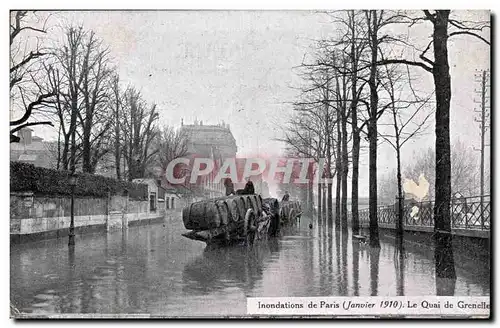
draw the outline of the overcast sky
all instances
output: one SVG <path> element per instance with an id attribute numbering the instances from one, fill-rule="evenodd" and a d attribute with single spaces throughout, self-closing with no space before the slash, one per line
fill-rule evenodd
<path id="1" fill-rule="evenodd" d="M 185 123 L 192 123 L 195 119 L 203 120 L 204 124 L 215 124 L 222 121 L 229 123 L 237 143 L 239 156 L 259 153 L 268 155 L 281 153 L 284 145 L 272 139 L 282 136 L 275 122 L 285 121 L 292 111 L 288 102 L 296 100 L 299 93 L 291 87 L 299 85 L 300 80 L 292 68 L 299 65 L 315 40 L 335 36 L 337 29 L 326 14 L 303 11 L 181 11 L 125 12 L 113 11 L 108 12 L 57 12 L 51 19 L 52 25 L 81 24 L 92 30 L 109 45 L 123 82 L 131 84 L 140 89 L 147 100 L 158 103 L 162 124 L 179 126 L 183 117 Z M 479 86 L 473 82 L 476 69 L 489 69 L 489 47 L 469 37 L 456 37 L 450 41 L 449 55 L 452 79 L 452 95 L 451 128 L 452 139 L 459 137 L 470 145 L 478 147 L 480 142 L 478 125 L 474 123 L 474 90 Z M 430 146 L 434 143 L 433 121 L 427 135 L 408 144 L 404 150 L 405 162 L 411 162 L 411 154 L 418 149 Z M 395 167 L 394 153 L 384 145 L 379 152 L 379 168 L 382 173 Z M 360 197 L 368 194 L 368 157 L 362 155 L 360 173 Z M 467 20 L 489 20 L 489 12 L 467 12 Z M 431 75 L 424 72 L 420 78 L 421 89 L 433 88 Z M 430 23 L 414 31 L 424 42 L 431 33 Z M 36 131 L 48 140 L 55 137 L 55 132 L 44 128 Z"/>

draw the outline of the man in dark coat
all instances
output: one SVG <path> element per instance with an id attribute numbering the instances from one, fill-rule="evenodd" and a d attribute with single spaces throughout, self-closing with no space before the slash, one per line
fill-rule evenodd
<path id="1" fill-rule="evenodd" d="M 252 181 L 248 181 L 246 184 L 244 189 L 241 189 L 237 190 L 236 194 L 239 195 L 248 195 L 255 194 L 255 191 L 254 186 Z"/>
<path id="2" fill-rule="evenodd" d="M 224 182 L 224 185 L 226 189 L 226 196 L 234 195 L 235 194 L 234 185 L 232 182 L 233 181 L 229 178 L 226 178 Z"/>

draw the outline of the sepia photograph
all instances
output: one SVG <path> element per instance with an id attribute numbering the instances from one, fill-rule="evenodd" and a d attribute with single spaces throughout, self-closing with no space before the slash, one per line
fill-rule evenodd
<path id="1" fill-rule="evenodd" d="M 397 318 L 491 319 L 492 252 L 491 97 L 492 12 L 488 10 L 325 9 L 309 10 L 17 10 L 9 9 L 10 207 L 10 319 L 184 319 Z"/>

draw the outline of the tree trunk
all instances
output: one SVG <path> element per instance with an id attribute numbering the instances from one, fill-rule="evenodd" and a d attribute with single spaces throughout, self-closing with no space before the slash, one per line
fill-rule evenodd
<path id="1" fill-rule="evenodd" d="M 314 212 L 314 203 L 313 184 L 313 178 L 312 173 L 310 170 L 308 185 L 308 201 L 309 199 L 308 208 L 310 217 L 313 218 Z"/>
<path id="2" fill-rule="evenodd" d="M 341 187 L 342 191 L 341 208 L 341 220 L 342 230 L 346 232 L 348 230 L 347 221 L 347 196 L 348 190 L 347 192 L 348 180 L 348 167 L 349 163 L 348 160 L 347 137 L 347 117 L 344 115 L 342 115 L 342 123 L 341 121 L 342 129 L 342 178 Z M 344 114 L 346 114 L 344 108 Z"/>
<path id="3" fill-rule="evenodd" d="M 119 113 L 120 107 L 120 93 L 117 76 L 114 81 L 113 88 L 115 99 L 114 117 L 115 123 L 114 125 L 115 131 L 114 150 L 115 154 L 115 164 L 116 176 L 118 180 L 121 180 L 121 173 L 120 166 L 121 156 L 120 133 L 120 117 Z"/>
<path id="4" fill-rule="evenodd" d="M 369 31 L 371 54 L 371 62 L 370 75 L 368 83 L 370 88 L 370 114 L 368 127 L 369 149 L 369 217 L 370 245 L 373 247 L 380 247 L 378 229 L 377 206 L 377 120 L 378 98 L 376 78 L 377 74 L 378 35 L 377 30 L 377 13 L 375 10 L 371 10 L 369 14 Z"/>
<path id="5" fill-rule="evenodd" d="M 351 195 L 351 209 L 352 231 L 355 235 L 359 234 L 359 224 L 358 201 L 358 191 L 359 169 L 360 136 L 360 132 L 358 131 L 357 118 L 357 82 L 358 58 L 356 52 L 356 24 L 354 15 L 354 11 L 352 11 L 351 30 L 351 69 L 352 73 L 351 80 L 351 88 L 352 100 L 351 105 L 352 133 L 353 137 L 352 152 L 352 178 L 351 182 L 352 186 Z"/>
<path id="6" fill-rule="evenodd" d="M 84 122 L 83 134 L 82 147 L 82 158 L 83 164 L 82 166 L 83 172 L 88 173 L 92 173 L 91 156 L 90 138 L 91 134 L 91 118 L 87 118 Z M 87 115 L 89 114 L 88 112 Z"/>
<path id="7" fill-rule="evenodd" d="M 336 231 L 340 231 L 341 223 L 340 225 L 341 215 L 341 188 L 342 180 L 343 172 L 342 174 L 341 155 L 341 143 L 342 137 L 341 132 L 340 121 L 338 121 L 337 126 L 337 133 L 336 158 L 336 169 L 337 173 L 336 186 L 336 194 L 335 225 Z"/>
<path id="8" fill-rule="evenodd" d="M 332 195 L 332 185 L 331 181 L 328 181 L 327 184 L 327 202 L 328 222 L 328 226 L 331 227 L 333 226 L 333 213 L 332 206 L 333 208 Z"/>
<path id="9" fill-rule="evenodd" d="M 449 70 L 447 46 L 449 10 L 437 10 L 434 21 L 433 44 L 435 61 L 433 67 L 433 73 L 436 96 L 436 126 L 435 130 L 436 138 L 436 143 L 435 147 L 436 157 L 434 223 L 436 249 L 435 252 L 436 276 L 440 278 L 449 278 L 456 279 L 452 245 L 451 226 L 450 207 L 451 187 L 450 134 L 449 125 L 450 117 L 451 81 Z"/>
<path id="10" fill-rule="evenodd" d="M 322 212 L 322 197 L 321 193 L 322 187 L 319 179 L 318 181 L 317 188 L 318 198 L 317 203 L 318 201 L 318 218 L 319 218 Z M 318 178 L 321 179 L 321 177 Z"/>
<path id="11" fill-rule="evenodd" d="M 323 217 L 326 222 L 327 205 L 326 201 L 327 197 L 326 188 L 324 188 L 325 184 L 323 183 L 322 193 L 323 193 L 322 199 L 323 203 Z"/>
<path id="12" fill-rule="evenodd" d="M 71 115 L 73 116 L 72 117 L 71 122 L 72 120 L 71 145 L 70 164 L 70 170 L 73 174 L 74 173 L 76 169 L 76 142 L 75 138 L 76 130 L 76 113 Z"/>
<path id="13" fill-rule="evenodd" d="M 76 142 L 75 137 L 77 125 L 77 120 L 78 102 L 76 90 L 76 87 L 73 88 L 74 93 L 72 95 L 71 104 L 71 108 L 70 131 L 71 140 L 70 157 L 70 168 L 71 172 L 75 172 L 76 168 Z"/>
<path id="14" fill-rule="evenodd" d="M 400 153 L 399 140 L 398 136 L 396 136 L 396 141 L 397 149 L 396 147 L 397 159 L 397 173 L 398 195 L 398 200 L 397 198 L 398 206 L 398 217 L 396 221 L 396 232 L 397 236 L 402 238 L 404 234 L 404 199 L 402 189 L 401 163 Z"/>
<path id="15" fill-rule="evenodd" d="M 69 135 L 65 135 L 64 138 L 64 142 L 62 154 L 62 160 L 61 158 L 62 164 L 62 170 L 68 170 L 69 168 L 69 157 L 68 157 L 70 142 L 70 137 Z M 70 126 L 70 130 L 71 132 L 71 128 Z"/>
<path id="16" fill-rule="evenodd" d="M 60 169 L 61 161 L 61 126 L 60 124 L 58 133 L 57 150 L 57 162 L 56 169 L 58 170 Z"/>

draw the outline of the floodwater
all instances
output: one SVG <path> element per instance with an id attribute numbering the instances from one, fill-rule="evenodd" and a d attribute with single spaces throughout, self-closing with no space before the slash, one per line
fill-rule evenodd
<path id="1" fill-rule="evenodd" d="M 429 247 L 406 243 L 402 253 L 391 238 L 382 238 L 380 249 L 372 249 L 368 246 L 316 223 L 309 229 L 310 218 L 302 217 L 300 225 L 287 228 L 280 237 L 261 242 L 250 248 L 243 246 L 219 249 L 207 249 L 204 243 L 187 239 L 180 235 L 184 230 L 180 212 L 166 216 L 164 223 L 132 227 L 122 231 L 77 236 L 75 249 L 68 248 L 66 238 L 11 246 L 11 305 L 20 312 L 35 315 L 72 314 L 149 314 L 157 316 L 221 316 L 246 315 L 246 297 L 329 296 L 400 296 L 436 295 L 442 282 L 434 278 L 433 250 Z M 488 263 L 469 261 L 456 263 L 457 280 L 453 283 L 445 282 L 449 294 L 479 296 L 490 295 L 490 269 Z"/>

